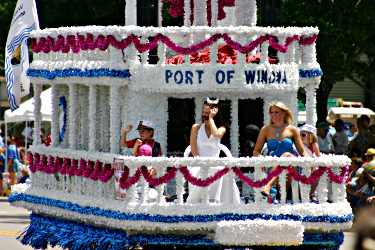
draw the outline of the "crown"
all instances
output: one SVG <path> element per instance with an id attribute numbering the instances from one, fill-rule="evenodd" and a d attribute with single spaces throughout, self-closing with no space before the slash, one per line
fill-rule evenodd
<path id="1" fill-rule="evenodd" d="M 217 105 L 219 103 L 219 99 L 217 98 L 213 98 L 207 97 L 206 101 L 207 103 L 208 104 L 213 105 Z"/>

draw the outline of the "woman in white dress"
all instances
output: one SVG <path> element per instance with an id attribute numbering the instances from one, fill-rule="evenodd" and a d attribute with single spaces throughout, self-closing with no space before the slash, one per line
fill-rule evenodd
<path id="1" fill-rule="evenodd" d="M 194 124 L 191 129 L 190 141 L 191 153 L 194 157 L 219 157 L 220 153 L 220 141 L 227 129 L 222 124 L 220 120 L 218 105 L 219 100 L 207 98 L 203 105 L 202 112 L 202 124 Z M 238 188 L 232 176 L 227 174 L 209 186 L 204 188 L 193 185 L 189 183 L 189 195 L 187 201 L 189 203 L 199 203 L 203 202 L 204 196 L 204 189 L 208 188 L 209 198 L 210 202 L 217 202 L 229 204 L 240 204 L 240 197 Z M 201 178 L 201 167 L 193 167 L 189 169 L 196 177 Z M 223 167 L 217 167 L 215 168 L 210 168 L 208 172 L 210 176 Z"/>

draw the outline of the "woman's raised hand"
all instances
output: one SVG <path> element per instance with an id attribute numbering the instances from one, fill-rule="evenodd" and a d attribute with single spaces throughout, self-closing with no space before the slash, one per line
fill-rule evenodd
<path id="1" fill-rule="evenodd" d="M 211 108 L 210 111 L 209 117 L 212 118 L 216 117 L 215 116 L 218 112 L 218 108 Z"/>

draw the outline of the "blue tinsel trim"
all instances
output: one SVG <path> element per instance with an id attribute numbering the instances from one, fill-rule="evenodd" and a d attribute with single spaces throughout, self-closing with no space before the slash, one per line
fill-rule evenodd
<path id="1" fill-rule="evenodd" d="M 322 244 L 326 245 L 339 246 L 343 243 L 344 239 L 344 234 L 343 232 L 340 232 L 336 233 L 324 233 L 326 234 L 318 233 L 304 233 L 304 237 L 303 244 L 312 245 L 317 245 Z"/>
<path id="2" fill-rule="evenodd" d="M 42 205 L 59 208 L 70 211 L 76 212 L 82 214 L 100 216 L 119 220 L 134 221 L 144 221 L 170 223 L 191 222 L 202 222 L 225 221 L 256 220 L 254 219 L 272 220 L 276 221 L 281 220 L 286 220 L 308 222 L 344 223 L 352 220 L 354 215 L 350 214 L 345 216 L 305 216 L 289 214 L 272 215 L 268 214 L 236 214 L 230 213 L 211 215 L 193 215 L 171 216 L 154 215 L 144 214 L 131 214 L 119 212 L 118 211 L 106 210 L 94 207 L 82 207 L 77 204 L 69 202 L 24 194 L 14 194 L 9 197 L 9 202 L 22 201 Z"/>
<path id="3" fill-rule="evenodd" d="M 204 235 L 163 235 L 165 234 L 155 235 L 145 234 L 129 235 L 124 231 L 120 230 L 96 227 L 89 225 L 71 221 L 42 216 L 32 213 L 30 226 L 27 229 L 19 238 L 23 244 L 30 245 L 35 248 L 40 248 L 45 249 L 49 243 L 52 247 L 59 246 L 65 249 L 71 249 L 75 250 L 88 249 L 92 250 L 95 249 L 101 250 L 108 249 L 112 250 L 123 249 L 137 245 L 173 245 L 196 246 L 219 246 L 214 241 L 209 239 Z M 343 243 L 343 232 L 338 233 L 329 233 L 325 234 L 317 233 L 305 233 L 304 238 L 303 245 L 318 246 L 324 246 L 326 250 L 328 247 L 337 248 Z"/>
<path id="4" fill-rule="evenodd" d="M 32 214 L 30 226 L 27 229 L 19 238 L 24 245 L 30 245 L 35 248 L 40 248 L 45 249 L 49 243 L 52 247 L 58 246 L 69 249 L 77 250 L 88 249 L 97 249 L 101 250 L 108 249 L 124 249 L 130 246 L 139 245 L 199 245 L 201 246 L 216 245 L 214 241 L 209 239 L 204 235 L 166 235 L 162 234 L 158 235 L 148 235 L 144 234 L 134 235 L 129 235 L 125 232 L 120 230 L 101 228 L 75 222 Z"/>
<path id="5" fill-rule="evenodd" d="M 323 73 L 321 69 L 313 69 L 307 70 L 299 69 L 299 74 L 300 78 L 313 78 L 318 77 L 323 75 Z"/>
<path id="6" fill-rule="evenodd" d="M 75 68 L 69 68 L 71 69 L 57 70 L 50 71 L 48 70 L 28 69 L 27 74 L 28 76 L 32 77 L 36 77 L 43 78 L 51 80 L 55 79 L 57 77 L 63 78 L 70 77 L 103 77 L 124 78 L 128 78 L 131 76 L 129 70 L 125 70 L 101 69 L 89 69 L 83 70 Z"/>

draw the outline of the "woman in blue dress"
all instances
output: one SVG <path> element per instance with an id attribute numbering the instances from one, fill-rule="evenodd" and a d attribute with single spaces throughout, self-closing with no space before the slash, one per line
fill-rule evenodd
<path id="1" fill-rule="evenodd" d="M 288 107 L 283 102 L 272 102 L 269 107 L 270 124 L 263 127 L 260 132 L 253 152 L 253 156 L 260 156 L 265 143 L 267 147 L 267 155 L 279 157 L 304 156 L 304 147 L 298 128 L 292 125 L 293 119 L 292 114 Z M 264 186 L 262 193 L 265 196 L 270 197 L 270 191 L 277 178 L 275 176 L 268 184 Z"/>

